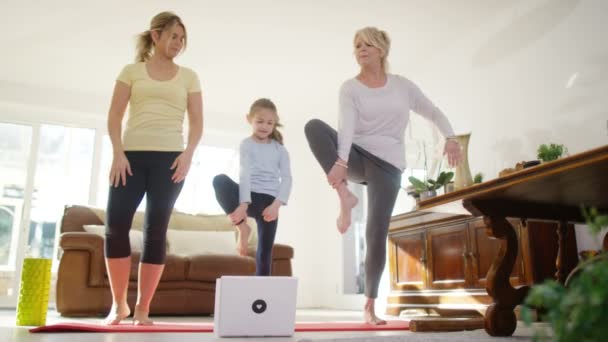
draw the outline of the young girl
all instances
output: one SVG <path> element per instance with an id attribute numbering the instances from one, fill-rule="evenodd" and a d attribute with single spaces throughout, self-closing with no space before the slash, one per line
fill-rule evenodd
<path id="1" fill-rule="evenodd" d="M 256 220 L 258 233 L 258 244 L 256 256 L 256 275 L 261 276 L 271 275 L 272 250 L 277 228 L 279 207 L 287 204 L 292 185 L 290 167 L 289 155 L 283 144 L 282 135 L 277 129 L 280 125 L 276 107 L 272 101 L 263 98 L 255 101 L 251 106 L 247 119 L 253 130 L 252 135 L 243 140 L 240 145 L 240 186 L 224 174 L 216 176 L 213 181 L 216 197 L 220 205 L 238 229 L 239 233 L 237 247 L 239 254 L 243 256 L 247 255 L 247 243 L 251 228 L 246 224 L 246 217 L 252 217 Z"/>

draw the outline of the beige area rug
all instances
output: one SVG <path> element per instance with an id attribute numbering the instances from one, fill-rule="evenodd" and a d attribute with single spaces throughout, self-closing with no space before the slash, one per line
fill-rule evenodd
<path id="1" fill-rule="evenodd" d="M 299 339 L 300 342 L 344 342 L 348 341 L 361 342 L 387 342 L 420 341 L 445 341 L 454 342 L 485 341 L 489 342 L 494 341 L 532 341 L 536 329 L 547 329 L 546 323 L 536 323 L 531 327 L 525 326 L 522 322 L 518 322 L 518 326 L 513 336 L 507 337 L 494 337 L 490 336 L 482 329 L 469 331 L 447 332 L 414 332 L 408 331 L 401 334 L 387 334 L 385 335 L 379 334 L 372 336 L 350 336 L 346 333 L 336 337 L 306 338 Z"/>

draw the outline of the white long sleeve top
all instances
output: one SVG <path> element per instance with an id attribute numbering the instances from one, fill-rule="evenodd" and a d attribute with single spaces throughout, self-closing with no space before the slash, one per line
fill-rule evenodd
<path id="1" fill-rule="evenodd" d="M 340 90 L 338 136 L 338 156 L 347 162 L 352 144 L 355 143 L 374 155 L 402 170 L 406 169 L 405 152 L 405 129 L 409 121 L 410 111 L 418 113 L 435 124 L 444 137 L 454 135 L 453 129 L 447 118 L 422 92 L 413 82 L 399 75 L 387 74 L 387 79 L 384 86 L 371 89 L 355 78 L 345 81 Z"/>

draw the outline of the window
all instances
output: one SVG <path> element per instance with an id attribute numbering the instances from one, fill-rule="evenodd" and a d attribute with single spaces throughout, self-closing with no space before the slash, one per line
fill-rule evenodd
<path id="1" fill-rule="evenodd" d="M 183 188 L 175 205 L 175 209 L 184 212 L 191 213 L 224 214 L 216 199 L 214 190 L 212 185 L 212 181 L 215 176 L 222 173 L 226 174 L 238 182 L 238 152 L 233 149 L 202 145 L 197 148 L 188 174 Z M 96 205 L 103 208 L 107 206 L 108 190 L 108 176 L 112 161 L 112 147 L 109 137 L 105 136 L 102 143 L 101 166 L 98 183 L 98 189 Z M 139 212 L 145 210 L 145 196 L 138 208 Z"/>
<path id="2" fill-rule="evenodd" d="M 40 132 L 40 142 L 37 156 L 34 189 L 28 237 L 29 255 L 33 257 L 53 258 L 54 248 L 58 221 L 66 204 L 84 204 L 88 203 L 93 156 L 95 131 L 91 129 L 49 125 L 41 125 Z"/>
<path id="3" fill-rule="evenodd" d="M 68 203 L 88 203 L 95 134 L 94 129 L 76 128 L 53 125 L 21 125 L 9 123 L 0 123 L 0 221 L 0 304 L 13 303 L 16 299 L 18 281 L 15 277 L 17 266 L 24 255 L 34 257 L 54 259 L 57 234 L 57 223 L 63 211 L 63 206 Z"/>
<path id="4" fill-rule="evenodd" d="M 32 127 L 5 123 L 0 123 L 0 229 L 0 269 L 9 270 L 14 268 L 17 251 L 18 234 L 21 223 L 21 214 L 24 204 L 24 192 L 27 175 L 27 170 L 32 134 Z M 0 285 L 0 297 L 6 295 L 7 287 Z M 0 283 L 6 283 L 5 279 L 1 276 Z"/>
<path id="5" fill-rule="evenodd" d="M 177 210 L 190 213 L 224 214 L 216 199 L 212 183 L 214 177 L 219 174 L 226 174 L 238 183 L 239 165 L 239 158 L 238 151 L 233 149 L 209 146 L 199 146 L 196 151 L 186 181 L 175 206 Z"/>

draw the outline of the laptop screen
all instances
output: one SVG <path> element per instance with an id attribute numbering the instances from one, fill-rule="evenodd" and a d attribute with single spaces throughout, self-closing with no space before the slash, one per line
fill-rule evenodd
<path id="1" fill-rule="evenodd" d="M 291 277 L 282 277 L 232 276 L 224 276 L 216 281 L 214 324 L 214 331 L 217 336 L 292 336 L 294 332 L 297 290 L 297 278 Z"/>

